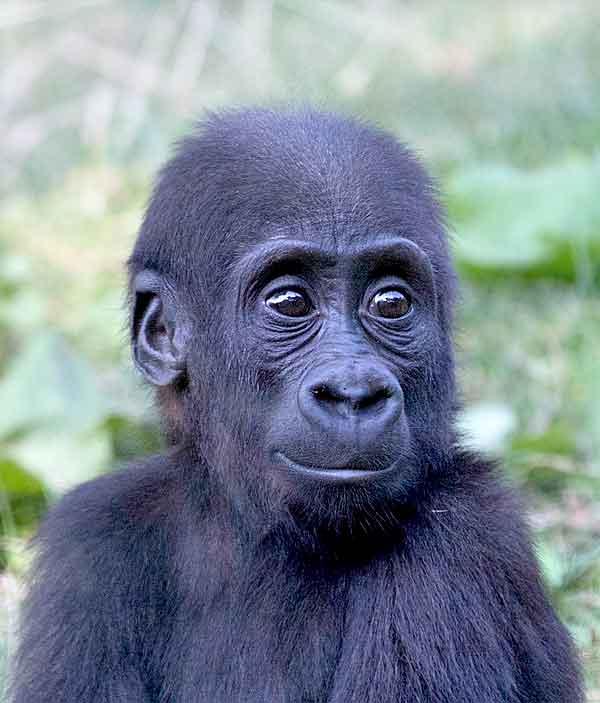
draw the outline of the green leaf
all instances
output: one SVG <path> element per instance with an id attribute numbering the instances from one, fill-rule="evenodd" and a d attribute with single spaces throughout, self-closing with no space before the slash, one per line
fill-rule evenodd
<path id="1" fill-rule="evenodd" d="M 44 487 L 40 480 L 24 469 L 22 465 L 7 457 L 0 457 L 0 489 L 6 493 L 19 495 L 23 496 L 28 495 L 36 495 L 43 493 Z"/>
<path id="2" fill-rule="evenodd" d="M 450 216 L 456 228 L 455 252 L 458 263 L 468 272 L 513 272 L 533 276 L 554 276 L 572 279 L 590 272 L 590 266 L 596 273 L 600 272 L 600 198 L 597 193 L 600 180 L 600 158 L 586 160 L 575 160 L 533 171 L 524 171 L 505 165 L 490 164 L 466 168 L 451 178 L 448 187 Z"/>
<path id="3" fill-rule="evenodd" d="M 0 438 L 24 429 L 46 425 L 61 428 L 69 427 L 74 430 L 82 430 L 98 423 L 106 412 L 106 404 L 97 387 L 93 370 L 73 352 L 61 336 L 51 332 L 41 332 L 31 338 L 22 353 L 16 356 L 0 382 Z"/>
<path id="4" fill-rule="evenodd" d="M 112 460 L 112 444 L 108 432 L 95 429 L 80 432 L 60 431 L 49 428 L 38 428 L 19 440 L 10 444 L 7 449 L 14 460 L 25 467 L 46 486 L 51 493 L 59 493 L 82 481 L 89 479 L 108 469 Z"/>
<path id="5" fill-rule="evenodd" d="M 565 425 L 555 424 L 548 428 L 544 433 L 532 435 L 526 434 L 518 434 L 513 437 L 511 443 L 511 449 L 515 451 L 526 451 L 542 453 L 571 455 L 575 453 L 576 449 L 572 430 Z"/>

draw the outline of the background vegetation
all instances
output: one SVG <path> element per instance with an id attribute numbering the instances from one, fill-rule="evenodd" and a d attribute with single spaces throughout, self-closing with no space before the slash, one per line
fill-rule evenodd
<path id="1" fill-rule="evenodd" d="M 86 0 L 3 0 L 0 9 L 0 129 L 2 145 L 0 243 L 0 585 L 3 669 L 14 642 L 12 631 L 27 556 L 23 546 L 45 506 L 68 487 L 141 452 L 155 448 L 158 442 L 148 396 L 132 373 L 123 326 L 123 264 L 139 224 L 154 167 L 168 154 L 169 146 L 205 108 L 242 103 L 305 100 L 368 117 L 415 144 L 444 184 L 453 227 L 454 251 L 465 287 L 457 334 L 465 410 L 461 422 L 473 443 L 503 456 L 507 469 L 529 495 L 539 552 L 553 598 L 582 649 L 591 701 L 600 701 L 600 271 L 600 5 L 594 0 L 530 0 L 439 2 L 256 0 Z"/>

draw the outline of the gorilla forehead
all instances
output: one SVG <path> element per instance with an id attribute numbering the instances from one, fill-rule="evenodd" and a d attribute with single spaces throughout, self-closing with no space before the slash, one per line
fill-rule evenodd
<path id="1" fill-rule="evenodd" d="M 247 109 L 209 114 L 192 136 L 183 140 L 159 176 L 131 262 L 133 271 L 144 267 L 179 274 L 182 254 L 188 256 L 196 271 L 203 261 L 225 265 L 233 253 L 245 251 L 248 245 L 277 236 L 310 239 L 335 250 L 359 239 L 398 234 L 415 242 L 444 268 L 446 256 L 442 212 L 436 198 L 436 188 L 414 155 L 390 135 L 357 120 L 306 108 L 291 110 Z"/>

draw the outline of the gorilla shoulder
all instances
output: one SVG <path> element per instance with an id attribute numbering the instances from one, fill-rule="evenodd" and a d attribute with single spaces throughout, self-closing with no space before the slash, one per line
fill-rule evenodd
<path id="1" fill-rule="evenodd" d="M 178 485 L 172 467 L 177 463 L 171 452 L 147 457 L 113 472 L 88 481 L 68 492 L 51 508 L 43 521 L 34 543 L 39 551 L 42 563 L 46 557 L 54 561 L 54 567 L 69 568 L 70 560 L 76 560 L 72 567 L 79 570 L 92 566 L 87 555 L 93 555 L 93 568 L 98 570 L 124 568 L 120 561 L 130 564 L 132 559 L 145 561 L 151 552 L 156 551 L 154 558 L 162 557 L 163 541 L 168 530 L 169 514 L 173 516 L 173 505 L 177 504 Z"/>

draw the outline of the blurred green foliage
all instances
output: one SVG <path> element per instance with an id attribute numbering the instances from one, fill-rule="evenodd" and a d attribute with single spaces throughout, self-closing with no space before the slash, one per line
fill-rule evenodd
<path id="1" fill-rule="evenodd" d="M 468 442 L 504 458 L 508 470 L 528 494 L 541 560 L 552 596 L 580 644 L 590 684 L 589 701 L 600 701 L 600 274 L 600 6 L 595 0 L 480 2 L 302 2 L 298 0 L 66 1 L 5 0 L 0 11 L 0 122 L 4 165 L 0 173 L 0 558 L 0 601 L 5 604 L 2 627 L 11 630 L 24 559 L 23 544 L 49 501 L 70 486 L 160 444 L 150 396 L 131 372 L 125 325 L 123 266 L 139 223 L 154 167 L 167 155 L 170 143 L 187 129 L 194 114 L 222 105 L 306 100 L 370 118 L 418 147 L 440 178 L 449 212 L 455 257 L 463 279 L 463 296 L 457 322 L 458 355 L 465 406 L 460 425 Z"/>

